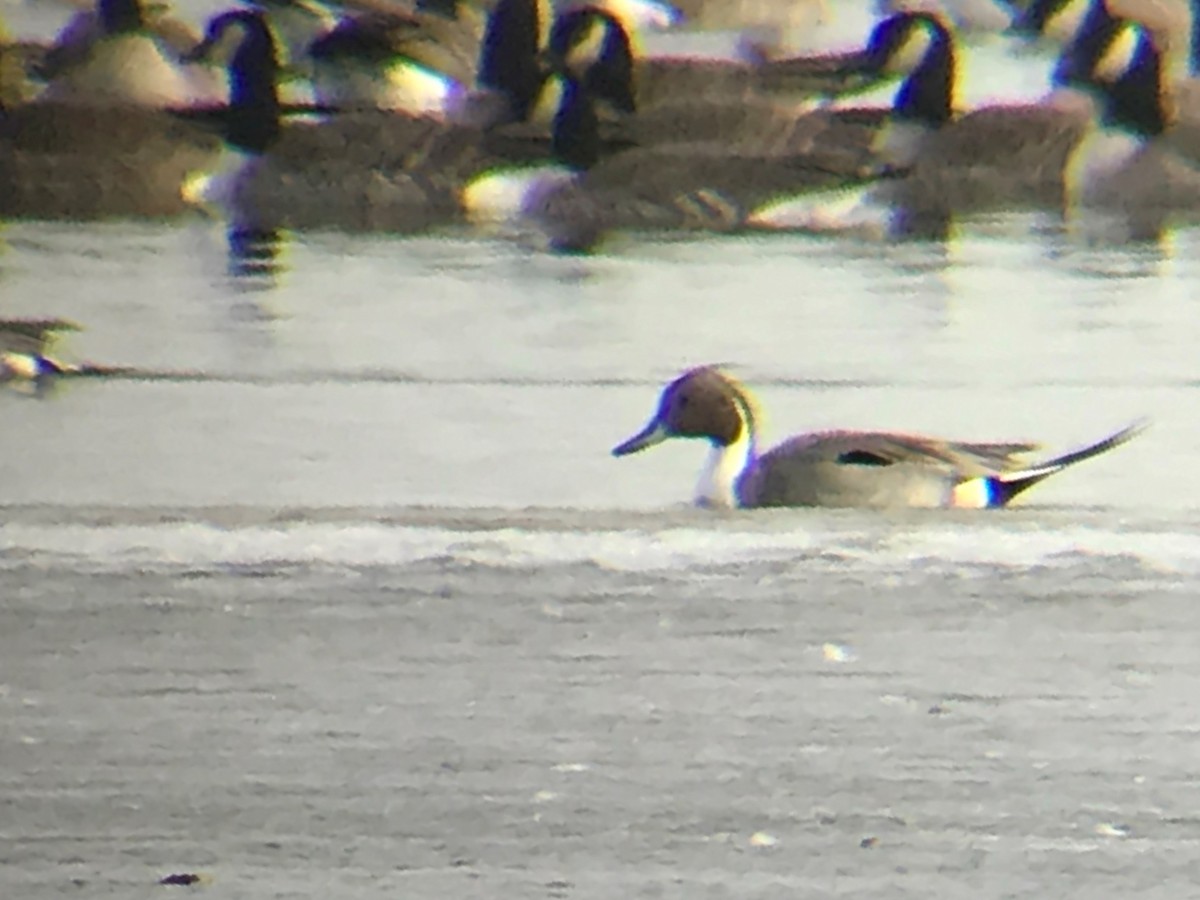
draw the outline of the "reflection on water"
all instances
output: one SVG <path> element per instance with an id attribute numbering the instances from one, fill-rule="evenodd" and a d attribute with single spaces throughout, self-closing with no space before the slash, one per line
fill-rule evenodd
<path id="1" fill-rule="evenodd" d="M 1200 430 L 1187 414 L 1196 377 L 1194 326 L 1195 233 L 1177 232 L 1168 265 L 1164 251 L 1072 249 L 1035 217 L 994 217 L 962 229 L 950 243 L 871 246 L 856 241 L 778 236 L 679 241 L 630 238 L 611 254 L 574 259 L 530 253 L 510 244 L 443 235 L 407 238 L 329 234 L 290 235 L 286 251 L 247 235 L 245 276 L 217 268 L 226 235 L 198 227 L 17 225 L 10 227 L 3 302 L 10 317 L 60 316 L 85 326 L 68 347 L 70 360 L 120 368 L 120 377 L 76 379 L 43 405 L 0 400 L 0 502 L 358 504 L 653 509 L 686 502 L 704 450 L 688 441 L 617 468 L 607 451 L 645 412 L 662 383 L 689 365 L 727 363 L 764 403 L 768 444 L 797 431 L 835 427 L 921 431 L 963 439 L 1039 439 L 1051 448 L 1066 447 L 1146 415 L 1156 428 L 1121 454 L 1058 478 L 1030 503 L 1108 505 L 1142 510 L 1188 507 Z"/>
<path id="2" fill-rule="evenodd" d="M 259 288 L 264 289 L 272 287 L 284 268 L 281 256 L 285 246 L 285 234 L 279 229 L 234 226 L 228 228 L 228 271 L 234 277 L 243 280 L 243 287 L 250 289 Z"/>

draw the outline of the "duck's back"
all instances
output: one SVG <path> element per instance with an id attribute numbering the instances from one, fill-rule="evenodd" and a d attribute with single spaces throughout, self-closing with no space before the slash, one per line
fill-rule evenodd
<path id="1" fill-rule="evenodd" d="M 836 431 L 797 435 L 759 457 L 746 472 L 737 488 L 743 506 L 900 507 L 943 507 L 953 505 L 955 488 L 966 480 L 997 474 L 1014 468 L 1020 455 L 1036 448 L 1026 443 L 951 443 L 913 435 Z"/>

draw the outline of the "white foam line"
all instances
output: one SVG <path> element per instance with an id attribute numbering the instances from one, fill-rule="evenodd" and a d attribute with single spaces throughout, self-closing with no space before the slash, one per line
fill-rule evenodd
<path id="1" fill-rule="evenodd" d="M 437 559 L 507 568 L 583 563 L 629 572 L 728 565 L 747 562 L 802 559 L 805 565 L 871 564 L 883 569 L 908 568 L 915 562 L 1020 567 L 1078 561 L 1090 557 L 1130 558 L 1154 571 L 1200 572 L 1200 536 L 1169 532 L 1107 530 L 1099 528 L 984 527 L 916 524 L 896 529 L 881 521 L 868 530 L 826 530 L 810 519 L 801 527 L 784 531 L 736 531 L 736 523 L 715 523 L 717 527 L 627 531 L 622 530 L 554 531 L 507 528 L 465 531 L 434 527 L 331 523 L 223 528 L 209 524 L 185 523 L 144 526 L 48 526 L 0 525 L 0 566 L 14 566 L 38 557 L 109 571 L 136 567 L 181 567 L 204 568 L 300 564 L 355 567 L 403 565 Z"/>

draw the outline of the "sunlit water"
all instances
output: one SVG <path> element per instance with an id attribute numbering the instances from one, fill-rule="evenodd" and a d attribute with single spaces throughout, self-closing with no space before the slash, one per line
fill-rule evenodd
<path id="1" fill-rule="evenodd" d="M 1162 247 L 1082 248 L 1040 216 L 1004 216 L 965 224 L 953 243 L 891 246 L 792 237 L 615 240 L 594 257 L 554 257 L 458 234 L 412 238 L 291 235 L 274 278 L 231 275 L 223 235 L 209 224 L 8 225 L 0 258 L 0 317 L 59 316 L 80 322 L 65 355 L 128 372 L 66 382 L 45 396 L 0 392 L 0 892 L 4 897 L 161 896 L 164 874 L 202 873 L 211 897 L 854 897 L 1187 896 L 1200 855 L 1195 763 L 1200 493 L 1195 291 L 1200 235 L 1181 231 Z M 1147 416 L 1155 426 L 1132 444 L 1045 482 L 1018 509 L 981 513 L 796 510 L 716 514 L 687 505 L 706 448 L 683 441 L 617 461 L 608 450 L 646 422 L 662 383 L 690 364 L 725 362 L 757 393 L 769 415 L 767 443 L 800 429 L 899 428 L 981 440 L 1034 438 L 1056 451 Z"/>

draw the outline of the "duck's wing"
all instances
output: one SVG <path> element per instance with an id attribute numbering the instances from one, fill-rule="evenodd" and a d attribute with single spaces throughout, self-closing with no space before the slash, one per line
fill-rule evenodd
<path id="1" fill-rule="evenodd" d="M 1021 464 L 1020 457 L 1037 449 L 1039 444 L 1027 442 L 959 442 L 903 433 L 880 432 L 829 431 L 796 436 L 772 449 L 763 458 L 783 459 L 796 457 L 848 466 L 888 466 L 904 464 L 911 466 L 927 466 L 952 473 L 961 478 L 1000 474 L 1012 470 Z"/>
<path id="2" fill-rule="evenodd" d="M 925 507 L 950 506 L 977 508 L 1003 506 L 1025 490 L 1059 471 L 1123 445 L 1146 429 L 1147 422 L 1138 422 L 1094 442 L 1053 458 L 1030 463 L 1022 458 L 1038 446 L 1027 442 L 958 442 L 901 433 L 828 432 L 796 436 L 758 458 L 738 488 L 745 506 L 809 505 L 822 506 Z"/>
<path id="3" fill-rule="evenodd" d="M 1024 442 L 982 443 L 958 443 L 922 436 L 897 433 L 837 431 L 798 435 L 758 458 L 737 486 L 743 505 L 899 508 L 926 508 L 958 505 L 956 491 L 959 485 L 969 482 L 989 483 L 999 478 L 1001 472 L 1016 466 L 1018 457 L 1035 446 Z M 990 505 L 985 497 L 978 505 Z"/>

